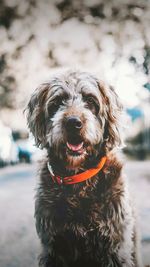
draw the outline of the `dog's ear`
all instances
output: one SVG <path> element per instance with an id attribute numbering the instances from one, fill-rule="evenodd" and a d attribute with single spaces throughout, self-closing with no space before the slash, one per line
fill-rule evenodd
<path id="1" fill-rule="evenodd" d="M 44 111 L 46 98 L 48 92 L 48 88 L 49 88 L 48 84 L 42 84 L 37 88 L 31 97 L 26 109 L 27 113 L 27 118 L 28 126 L 35 139 L 35 142 L 37 146 L 41 148 L 45 147 L 46 143 L 46 132 L 45 113 L 45 109 Z"/>
<path id="2" fill-rule="evenodd" d="M 118 96 L 115 91 L 113 87 L 111 86 L 104 85 L 102 82 L 98 82 L 99 89 L 102 96 L 103 106 L 103 114 L 105 118 L 104 140 L 105 143 L 106 149 L 108 151 L 112 150 L 114 147 L 118 147 L 122 145 L 122 140 L 120 132 L 120 119 L 123 107 L 120 101 Z"/>

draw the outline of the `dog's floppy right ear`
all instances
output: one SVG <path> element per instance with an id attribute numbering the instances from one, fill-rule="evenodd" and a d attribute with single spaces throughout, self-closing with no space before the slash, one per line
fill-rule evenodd
<path id="1" fill-rule="evenodd" d="M 26 109 L 27 113 L 27 118 L 28 126 L 33 135 L 34 136 L 36 145 L 41 148 L 45 147 L 46 143 L 46 132 L 45 113 L 45 103 L 47 94 L 49 87 L 49 85 L 47 84 L 42 84 L 37 88 L 31 97 Z"/>
<path id="2" fill-rule="evenodd" d="M 102 81 L 98 81 L 98 85 L 99 89 L 100 90 L 104 105 L 103 115 L 105 118 L 105 130 L 104 132 L 105 146 L 107 150 L 108 151 L 112 150 L 115 147 L 121 147 L 123 143 L 122 140 L 120 132 L 120 119 L 122 111 L 123 108 L 118 96 L 112 86 L 105 85 Z"/>

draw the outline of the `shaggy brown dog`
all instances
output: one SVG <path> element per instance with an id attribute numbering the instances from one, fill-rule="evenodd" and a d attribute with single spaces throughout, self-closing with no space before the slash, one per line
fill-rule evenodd
<path id="1" fill-rule="evenodd" d="M 57 75 L 48 82 L 42 84 L 35 92 L 32 96 L 28 106 L 28 125 L 35 138 L 36 144 L 42 148 L 46 148 L 47 152 L 47 158 L 43 161 L 43 165 L 40 171 L 40 182 L 36 198 L 35 214 L 37 231 L 41 240 L 43 251 L 40 257 L 39 265 L 45 267 L 140 267 L 137 245 L 137 238 L 134 218 L 124 178 L 122 174 L 122 165 L 115 155 L 114 148 L 120 145 L 121 142 L 118 127 L 118 120 L 121 109 L 117 96 L 113 89 L 105 85 L 95 77 L 89 73 L 77 71 L 68 71 L 62 74 Z"/>

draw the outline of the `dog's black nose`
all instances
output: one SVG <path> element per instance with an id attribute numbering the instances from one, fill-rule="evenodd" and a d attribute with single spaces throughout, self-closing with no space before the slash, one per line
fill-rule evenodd
<path id="1" fill-rule="evenodd" d="M 66 122 L 66 126 L 67 130 L 80 130 L 82 127 L 82 122 L 79 117 L 73 116 L 71 116 L 67 118 Z"/>

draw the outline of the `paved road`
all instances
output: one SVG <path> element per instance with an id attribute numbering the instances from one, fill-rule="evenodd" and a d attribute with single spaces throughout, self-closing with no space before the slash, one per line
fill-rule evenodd
<path id="1" fill-rule="evenodd" d="M 34 224 L 34 220 L 33 216 L 34 210 L 35 178 L 35 170 L 34 166 L 24 165 L 19 166 L 11 167 L 0 170 L 0 212 L 1 216 L 0 227 L 0 267 L 37 267 L 37 253 L 39 250 L 39 244 L 35 230 Z"/>
<path id="2" fill-rule="evenodd" d="M 37 267 L 37 256 L 40 249 L 40 245 L 35 231 L 33 214 L 34 212 L 34 198 L 36 183 L 36 165 L 17 165 L 19 166 L 8 167 L 0 170 L 0 243 L 0 267 Z M 150 203 L 149 199 L 150 193 L 150 161 L 140 162 L 131 161 L 127 163 L 125 169 L 129 178 L 129 188 L 139 210 L 140 226 L 143 240 L 142 245 L 142 253 L 144 261 L 144 264 L 150 264 Z"/>

